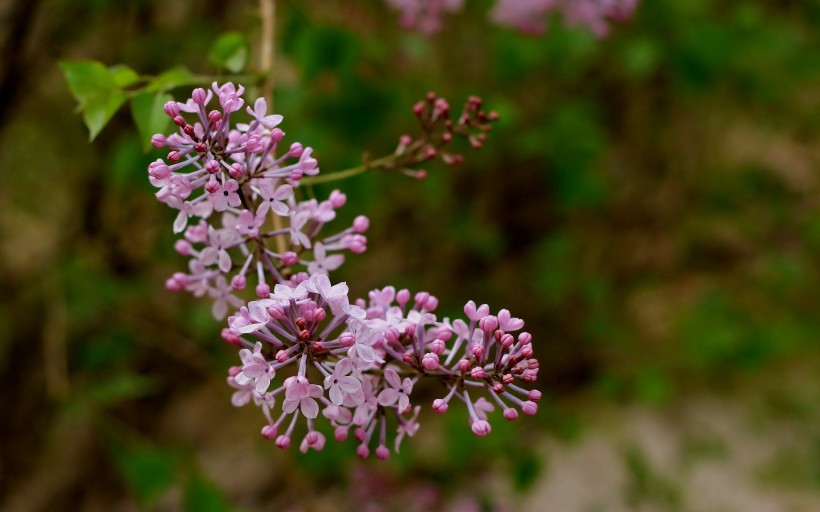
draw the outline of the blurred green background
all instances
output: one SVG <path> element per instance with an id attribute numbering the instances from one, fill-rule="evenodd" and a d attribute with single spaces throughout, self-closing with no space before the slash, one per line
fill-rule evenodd
<path id="1" fill-rule="evenodd" d="M 379 1 L 278 0 L 275 112 L 283 114 L 288 138 L 314 147 L 323 172 L 337 171 L 393 150 L 399 135 L 415 128 L 410 106 L 431 89 L 459 105 L 472 93 L 503 115 L 481 152 L 465 147 L 466 165 L 453 169 L 433 165 L 423 183 L 393 174 L 369 173 L 337 184 L 349 195 L 339 226 L 361 213 L 372 217 L 368 253 L 351 257 L 335 277 L 347 281 L 356 297 L 384 284 L 427 290 L 441 298 L 441 314 L 455 316 L 468 298 L 509 310 L 526 320 L 542 365 L 538 386 L 545 394 L 538 416 L 509 424 L 497 416 L 488 439 L 474 439 L 457 407 L 443 417 L 424 411 L 420 434 L 387 462 L 356 460 L 352 443 L 329 443 L 322 453 L 281 452 L 257 434 L 263 422 L 258 410 L 231 408 L 224 374 L 237 352 L 220 340 L 207 303 L 164 291 L 164 278 L 187 263 L 173 252 L 172 211 L 155 201 L 144 169 L 159 153 L 146 154 L 126 107 L 91 144 L 56 61 L 89 58 L 155 75 L 180 64 L 199 74 L 215 74 L 206 57 L 213 41 L 228 30 L 242 32 L 251 42 L 251 69 L 258 58 L 259 18 L 255 1 L 13 0 L 0 5 L 0 415 L 0 510 L 313 510 L 820 511 L 820 357 L 817 349 L 820 291 L 820 2 L 663 0 L 641 2 L 632 21 L 616 25 L 605 41 L 554 20 L 546 36 L 534 37 L 495 27 L 485 18 L 492 1 L 471 0 L 463 13 L 446 18 L 446 31 L 427 38 L 398 28 L 397 15 Z M 417 398 L 425 405 L 438 391 L 432 387 Z M 190 86 L 173 91 L 178 100 L 188 97 Z"/>

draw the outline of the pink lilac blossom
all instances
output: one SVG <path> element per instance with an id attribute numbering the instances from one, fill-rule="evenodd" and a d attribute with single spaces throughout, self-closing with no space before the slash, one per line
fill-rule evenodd
<path id="1" fill-rule="evenodd" d="M 207 294 L 214 299 L 213 314 L 223 319 L 230 305 L 237 307 L 243 303 L 235 294 L 255 280 L 256 295 L 267 296 L 270 282 L 279 284 L 303 268 L 313 272 L 336 270 L 344 261 L 343 251 L 362 253 L 366 248 L 365 232 L 369 223 L 358 218 L 355 225 L 336 233 L 322 234 L 325 224 L 336 217 L 335 210 L 344 205 L 341 192 L 335 190 L 327 200 L 299 200 L 296 193 L 302 177 L 318 175 L 319 169 L 311 149 L 295 143 L 283 147 L 284 133 L 279 127 L 283 116 L 268 114 L 266 101 L 261 98 L 245 109 L 252 121 L 231 125 L 232 118 L 241 114 L 243 87 L 229 83 L 221 85 L 214 83 L 210 90 L 196 89 L 185 103 L 167 102 L 163 109 L 178 128 L 178 132 L 167 136 L 158 133 L 152 139 L 152 145 L 170 150 L 166 158 L 157 160 L 148 167 L 149 180 L 158 190 L 156 198 L 179 211 L 173 229 L 182 236 L 175 246 L 180 254 L 191 258 L 188 273 L 178 272 L 165 283 L 171 291 L 187 290 L 199 296 Z M 266 242 L 280 238 L 279 250 L 271 250 Z M 208 110 L 208 105 L 215 97 L 221 108 Z"/>
<path id="2" fill-rule="evenodd" d="M 269 114 L 263 98 L 244 110 L 251 122 L 230 124 L 245 105 L 242 86 L 214 83 L 209 91 L 196 88 L 186 103 L 166 102 L 164 110 L 178 128 L 177 134 L 152 136 L 152 145 L 170 150 L 166 157 L 149 164 L 148 173 L 159 200 L 178 211 L 173 227 L 181 236 L 174 249 L 189 259 L 187 272 L 176 272 L 165 282 L 168 289 L 212 298 L 212 315 L 221 319 L 234 310 L 221 336 L 239 349 L 241 365 L 230 368 L 227 382 L 235 391 L 231 400 L 236 407 L 254 403 L 267 420 L 260 433 L 283 449 L 291 446 L 297 425 L 304 423 L 307 431 L 298 448 L 321 450 L 327 440 L 316 428 L 316 422 L 327 420 L 338 442 L 353 433 L 359 456 L 389 458 L 388 425 L 395 428 L 392 445 L 397 453 L 403 439 L 419 431 L 419 406 L 413 404 L 412 391 L 424 376 L 444 383 L 444 396 L 433 402 L 434 411 L 445 413 L 453 397 L 466 404 L 468 425 L 477 436 L 491 433 L 488 414 L 497 403 L 508 420 L 535 413 L 540 393 L 522 387 L 536 380 L 539 362 L 532 357 L 530 334 L 520 333 L 517 344 L 510 333 L 521 329 L 524 323 L 504 309 L 491 316 L 489 306 L 468 302 L 464 309 L 469 321 L 436 318 L 437 298 L 424 291 L 415 295 L 389 287 L 369 293 L 370 302 L 350 300 L 347 283 L 332 283 L 328 275 L 344 263 L 343 250 L 359 254 L 366 249 L 369 218 L 358 215 L 350 227 L 329 235 L 322 232 L 346 201 L 346 196 L 336 189 L 324 200 L 302 198 L 300 186 L 305 175 L 315 180 L 320 171 L 312 150 L 296 142 L 283 146 L 282 116 Z M 431 92 L 412 108 L 421 125 L 421 137 L 402 136 L 394 154 L 371 166 L 422 178 L 425 172 L 410 167 L 437 157 L 452 166 L 464 158 L 446 149 L 455 136 L 463 137 L 476 149 L 483 145 L 496 114 L 483 112 L 481 99 L 471 96 L 460 114 L 451 120 L 449 102 Z M 250 280 L 257 299 L 248 302 L 240 296 Z M 281 412 L 276 409 L 277 395 L 281 395 Z M 206 108 L 216 98 L 220 108 Z M 490 396 L 471 400 L 470 393 Z"/>
<path id="3" fill-rule="evenodd" d="M 598 37 L 606 37 L 609 33 L 609 26 L 608 21 L 624 21 L 631 16 L 639 0 L 497 0 L 490 14 L 492 20 L 498 24 L 512 27 L 525 32 L 540 34 L 546 30 L 546 17 L 551 13 L 556 12 L 561 14 L 565 23 L 569 26 L 578 26 L 585 27 Z"/>
<path id="4" fill-rule="evenodd" d="M 567 26 L 583 26 L 601 39 L 609 34 L 609 21 L 623 21 L 631 17 L 639 0 L 497 0 L 490 13 L 491 20 L 499 25 L 508 26 L 527 33 L 540 34 L 546 30 L 546 19 L 550 13 L 560 13 Z M 401 13 L 400 23 L 405 28 L 428 34 L 443 30 L 443 14 L 461 11 L 464 6 L 464 0 L 385 0 L 389 6 Z"/>
<path id="5" fill-rule="evenodd" d="M 232 402 L 239 407 L 252 402 L 262 409 L 268 423 L 261 429 L 264 437 L 275 438 L 278 448 L 290 447 L 296 426 L 302 418 L 311 440 L 315 438 L 316 421 L 327 419 L 337 441 L 347 440 L 352 430 L 358 456 L 367 457 L 372 451 L 381 459 L 389 458 L 389 436 L 397 453 L 404 438 L 418 432 L 419 406 L 413 404 L 412 392 L 422 378 L 440 381 L 445 392 L 433 402 L 433 409 L 443 414 L 453 399 L 465 403 L 467 423 L 474 434 L 484 437 L 492 432 L 490 416 L 498 406 L 506 420 L 517 420 L 519 411 L 525 415 L 535 415 L 541 393 L 526 388 L 537 379 L 539 364 L 533 355 L 531 334 L 520 331 L 525 323 L 504 308 L 494 315 L 488 306 L 468 302 L 464 309 L 467 320 L 438 319 L 434 313 L 439 300 L 425 291 L 411 296 L 409 292 L 389 287 L 369 292 L 369 303 L 361 299 L 350 302 L 346 283 L 332 284 L 327 275 L 319 272 L 305 279 L 303 274 L 277 285 L 269 297 L 250 302 L 229 318 L 224 337 L 239 345 L 242 364 L 229 370 L 229 384 L 238 389 Z M 276 395 L 284 395 L 279 417 L 272 413 Z M 322 449 L 324 442 L 303 442 L 299 449 Z M 278 385 L 273 382 L 283 373 L 290 375 Z M 433 355 L 435 366 L 424 362 Z"/>
<path id="6" fill-rule="evenodd" d="M 386 0 L 387 4 L 394 9 L 400 12 L 401 17 L 400 22 L 403 27 L 425 33 L 434 33 L 440 31 L 443 27 L 442 18 L 445 13 L 450 13 L 459 11 L 463 8 L 464 0 Z"/>

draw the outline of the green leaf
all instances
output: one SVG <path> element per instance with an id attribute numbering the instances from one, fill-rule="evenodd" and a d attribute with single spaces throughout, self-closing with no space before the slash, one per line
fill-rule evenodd
<path id="1" fill-rule="evenodd" d="M 144 92 L 138 94 L 132 98 L 131 105 L 131 112 L 138 129 L 142 143 L 143 151 L 147 152 L 151 146 L 151 138 L 153 134 L 160 133 L 164 133 L 167 129 L 170 120 L 163 110 L 163 105 L 172 99 L 169 94 L 161 92 Z"/>
<path id="2" fill-rule="evenodd" d="M 108 122 L 127 99 L 126 95 L 120 90 L 116 89 L 111 89 L 104 92 L 86 105 L 83 114 L 84 121 L 89 129 L 89 140 L 93 141 L 102 129 Z"/>
<path id="3" fill-rule="evenodd" d="M 126 100 L 126 94 L 122 91 L 115 74 L 101 63 L 94 61 L 80 61 L 70 62 L 64 61 L 59 63 L 64 73 L 73 96 L 78 100 L 80 109 L 83 113 L 84 121 L 89 130 L 92 141 Z M 121 70 L 116 71 L 120 80 L 127 80 L 127 73 Z"/>
<path id="4" fill-rule="evenodd" d="M 249 44 L 246 38 L 241 34 L 237 32 L 230 32 L 222 35 L 215 41 L 210 50 L 208 55 L 209 61 L 217 67 L 227 69 L 233 73 L 238 73 L 242 71 L 247 63 L 249 52 Z"/>
<path id="5" fill-rule="evenodd" d="M 190 476 L 185 492 L 185 510 L 189 512 L 229 512 L 233 510 L 222 492 L 213 484 L 200 475 L 195 473 Z"/>
<path id="6" fill-rule="evenodd" d="M 180 66 L 168 70 L 153 78 L 148 84 L 145 90 L 149 92 L 166 91 L 190 82 L 191 79 L 194 75 L 185 67 Z"/>
<path id="7" fill-rule="evenodd" d="M 109 71 L 113 77 L 116 84 L 120 87 L 127 87 L 136 83 L 140 80 L 139 75 L 131 68 L 123 64 L 119 64 L 109 68 Z"/>

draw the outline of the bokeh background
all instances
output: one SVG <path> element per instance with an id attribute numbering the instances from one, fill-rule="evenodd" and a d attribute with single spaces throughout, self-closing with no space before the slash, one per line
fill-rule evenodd
<path id="1" fill-rule="evenodd" d="M 255 1 L 7 0 L 0 5 L 0 494 L 2 511 L 258 510 L 793 511 L 820 511 L 820 286 L 820 4 L 813 1 L 647 0 L 603 41 L 554 19 L 543 37 L 492 26 L 485 16 L 492 2 L 474 0 L 438 34 L 425 36 L 399 29 L 397 15 L 378 0 L 278 0 L 275 111 L 284 115 L 288 138 L 314 147 L 324 173 L 392 151 L 399 135 L 416 127 L 409 108 L 430 89 L 447 96 L 455 106 L 474 93 L 502 115 L 487 145 L 456 169 L 430 165 L 427 181 L 372 172 L 338 184 L 350 198 L 338 225 L 364 213 L 373 219 L 368 253 L 352 257 L 336 275 L 358 296 L 387 283 L 437 294 L 443 314 L 456 315 L 467 298 L 507 308 L 528 322 L 542 366 L 538 387 L 546 393 L 537 416 L 508 424 L 497 418 L 489 438 L 475 439 L 457 407 L 442 417 L 425 410 L 420 433 L 387 462 L 355 459 L 352 443 L 329 442 L 323 453 L 281 452 L 258 435 L 263 420 L 255 409 L 232 409 L 224 371 L 238 360 L 234 349 L 221 341 L 207 303 L 164 291 L 164 279 L 186 262 L 172 251 L 172 211 L 155 201 L 144 168 L 159 155 L 145 152 L 126 108 L 91 143 L 56 62 L 63 59 L 94 59 L 155 74 L 180 64 L 202 74 L 215 74 L 206 57 L 211 43 L 225 31 L 239 31 L 250 39 L 254 64 L 260 21 Z M 434 388 L 420 391 L 420 400 L 434 397 Z"/>

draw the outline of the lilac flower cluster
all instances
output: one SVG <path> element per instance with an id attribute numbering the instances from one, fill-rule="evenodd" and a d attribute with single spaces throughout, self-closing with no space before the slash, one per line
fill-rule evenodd
<path id="1" fill-rule="evenodd" d="M 388 5 L 401 13 L 401 17 L 400 22 L 403 27 L 425 33 L 434 33 L 439 31 L 443 28 L 442 17 L 445 13 L 459 12 L 463 7 L 464 0 L 386 0 Z"/>
<path id="2" fill-rule="evenodd" d="M 490 13 L 491 20 L 500 25 L 512 27 L 525 32 L 538 34 L 543 33 L 546 28 L 546 19 L 550 13 L 560 13 L 567 25 L 585 27 L 598 37 L 606 37 L 610 31 L 608 21 L 622 21 L 630 18 L 639 0 L 497 0 Z M 401 13 L 401 24 L 406 28 L 425 33 L 439 32 L 443 27 L 442 15 L 462 10 L 464 4 L 464 0 L 386 0 L 387 4 Z"/>
<path id="3" fill-rule="evenodd" d="M 525 388 L 537 379 L 539 364 L 533 356 L 530 333 L 518 333 L 525 323 L 504 309 L 491 316 L 489 306 L 468 302 L 464 309 L 467 320 L 436 319 L 437 298 L 423 291 L 415 294 L 389 286 L 369 293 L 369 303 L 361 299 L 350 304 L 346 283 L 332 285 L 326 274 L 315 274 L 309 278 L 300 274 L 277 286 L 269 298 L 251 302 L 229 319 L 229 327 L 223 335 L 244 347 L 239 351 L 242 365 L 231 368 L 227 382 L 236 389 L 232 402 L 238 407 L 254 401 L 268 420 L 261 433 L 282 448 L 290 447 L 297 423 L 303 417 L 307 432 L 300 443 L 300 450 L 323 449 L 325 436 L 315 428 L 320 414 L 332 425 L 336 441 L 344 441 L 353 429 L 359 457 L 367 457 L 374 446 L 377 458 L 389 458 L 388 437 L 392 437 L 393 447 L 397 453 L 403 438 L 417 433 L 420 407 L 410 400 L 417 381 L 432 377 L 443 384 L 445 392 L 431 404 L 436 413 L 446 413 L 453 399 L 465 403 L 470 429 L 480 437 L 491 432 L 488 414 L 498 406 L 508 421 L 536 413 L 541 392 Z M 271 386 L 274 378 L 294 366 L 278 386 Z M 281 412 L 274 414 L 277 395 L 282 397 Z M 395 425 L 395 434 L 389 434 L 388 424 Z"/>
<path id="4" fill-rule="evenodd" d="M 326 200 L 298 199 L 304 176 L 319 182 L 319 169 L 310 149 L 296 142 L 283 146 L 282 116 L 268 114 L 264 98 L 244 109 L 251 121 L 231 123 L 244 107 L 242 86 L 213 84 L 210 90 L 196 88 L 187 103 L 167 102 L 163 109 L 179 129 L 173 135 L 153 135 L 153 146 L 170 150 L 166 157 L 149 164 L 148 173 L 159 200 L 178 211 L 173 230 L 182 235 L 175 245 L 176 252 L 189 258 L 189 271 L 176 273 L 166 281 L 166 288 L 212 298 L 214 317 L 223 318 L 234 310 L 221 337 L 239 348 L 241 364 L 229 370 L 228 384 L 236 389 L 231 402 L 238 407 L 253 402 L 267 419 L 261 433 L 282 448 L 290 447 L 298 423 L 307 426 L 299 448 L 321 450 L 327 440 L 317 426 L 320 416 L 329 423 L 337 440 L 345 440 L 352 430 L 360 457 L 367 457 L 374 446 L 378 458 L 388 458 L 388 424 L 396 452 L 404 437 L 416 434 L 420 407 L 410 402 L 415 385 L 423 376 L 440 381 L 446 391 L 431 404 L 436 412 L 445 413 L 453 400 L 466 404 L 468 424 L 477 436 L 490 434 L 489 414 L 498 405 L 507 421 L 536 413 L 540 392 L 525 388 L 538 377 L 538 361 L 533 356 L 530 333 L 520 332 L 524 324 L 504 309 L 491 316 L 489 306 L 468 302 L 464 309 L 467 320 L 436 319 L 437 299 L 425 291 L 415 294 L 389 287 L 371 292 L 368 300 L 350 301 L 346 283 L 332 284 L 327 274 L 342 265 L 345 251 L 360 253 L 366 249 L 367 216 L 356 217 L 351 226 L 329 235 L 321 233 L 347 199 L 335 189 Z M 455 136 L 464 137 L 475 149 L 482 146 L 496 114 L 483 112 L 481 99 L 472 96 L 456 119 L 451 119 L 448 102 L 432 93 L 412 108 L 422 126 L 420 137 L 402 136 L 394 154 L 352 170 L 358 173 L 372 168 L 397 170 L 420 178 L 423 172 L 409 167 L 439 157 L 447 164 L 458 164 L 464 157 L 447 149 Z M 256 300 L 247 302 L 238 294 L 254 279 Z M 330 178 L 353 174 L 342 170 Z M 220 107 L 208 110 L 214 98 Z"/>
<path id="5" fill-rule="evenodd" d="M 345 204 L 346 196 L 337 190 L 321 203 L 314 199 L 296 200 L 295 190 L 303 176 L 316 176 L 320 171 L 311 149 L 295 142 L 282 149 L 285 134 L 278 126 L 283 118 L 279 115 L 268 115 L 266 101 L 261 98 L 245 109 L 252 121 L 231 126 L 231 120 L 243 107 L 243 87 L 228 83 L 221 86 L 214 83 L 209 91 L 197 88 L 186 103 L 170 101 L 163 106 L 165 112 L 180 129 L 170 136 L 153 135 L 152 145 L 170 150 L 167 156 L 150 164 L 148 171 L 150 182 L 159 189 L 155 197 L 179 212 L 174 223 L 174 232 L 183 234 L 175 246 L 177 253 L 190 258 L 188 272 L 178 272 L 166 281 L 166 287 L 172 291 L 188 290 L 196 296 L 209 295 L 213 300 L 213 315 L 223 319 L 232 305 L 235 309 L 245 303 L 233 293 L 245 289 L 249 280 L 255 280 L 258 297 L 267 297 L 270 293 L 269 282 L 278 282 L 303 269 L 311 273 L 333 271 L 345 261 L 342 251 L 365 252 L 367 241 L 363 233 L 370 227 L 367 217 L 358 216 L 350 227 L 329 235 L 321 235 L 324 225 L 335 218 L 337 209 Z M 278 250 L 267 247 L 266 240 L 278 240 Z M 220 108 L 207 109 L 215 96 Z"/>

